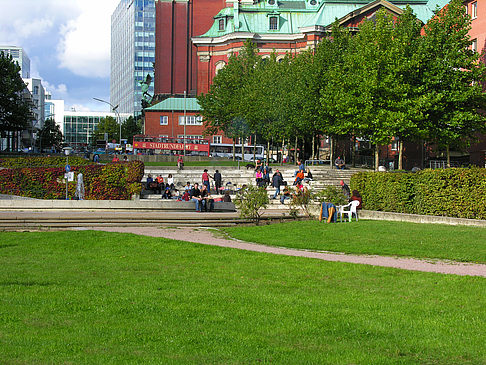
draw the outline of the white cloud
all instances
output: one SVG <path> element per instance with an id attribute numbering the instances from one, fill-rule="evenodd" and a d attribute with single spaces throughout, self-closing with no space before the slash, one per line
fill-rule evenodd
<path id="1" fill-rule="evenodd" d="M 87 77 L 108 77 L 110 73 L 110 38 L 111 16 L 119 0 L 75 0 L 81 11 L 78 17 L 69 21 L 61 27 L 61 41 L 58 47 L 58 58 L 60 62 L 60 66 L 68 69 L 76 75 Z"/>
<path id="2" fill-rule="evenodd" d="M 11 45 L 23 46 L 27 43 L 46 36 L 47 32 L 52 32 L 56 24 L 65 22 L 77 14 L 77 10 L 75 5 L 72 1 L 54 0 L 44 0 L 40 1 L 26 0 L 0 0 L 0 43 Z"/>

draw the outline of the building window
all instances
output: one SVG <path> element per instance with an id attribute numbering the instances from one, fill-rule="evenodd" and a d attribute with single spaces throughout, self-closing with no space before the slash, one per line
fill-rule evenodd
<path id="1" fill-rule="evenodd" d="M 225 67 L 226 63 L 223 61 L 218 61 L 215 66 L 215 74 L 217 74 L 221 69 Z"/>
<path id="2" fill-rule="evenodd" d="M 201 135 L 186 135 L 186 140 L 187 144 L 188 143 L 191 141 L 187 141 L 188 140 L 196 140 L 203 139 L 203 136 Z M 178 135 L 177 139 L 178 138 L 182 140 L 184 139 L 184 135 Z"/>
<path id="3" fill-rule="evenodd" d="M 471 48 L 473 52 L 477 52 L 477 39 L 473 39 L 475 40 L 472 40 Z"/>
<path id="4" fill-rule="evenodd" d="M 271 16 L 269 19 L 269 29 L 272 30 L 278 30 L 278 17 L 274 16 Z"/>
<path id="5" fill-rule="evenodd" d="M 160 125 L 168 125 L 168 116 L 160 116 Z"/>
<path id="6" fill-rule="evenodd" d="M 202 118 L 202 116 L 186 116 L 186 123 L 184 123 L 184 116 L 179 116 L 179 125 L 203 125 Z"/>
<path id="7" fill-rule="evenodd" d="M 225 19 L 219 19 L 219 31 L 224 31 L 225 29 Z"/>
<path id="8" fill-rule="evenodd" d="M 222 136 L 220 135 L 214 135 L 212 139 L 212 143 L 214 143 L 221 144 L 222 142 Z"/>
<path id="9" fill-rule="evenodd" d="M 472 19 L 476 19 L 477 17 L 477 1 L 471 4 L 471 15 Z"/>
<path id="10" fill-rule="evenodd" d="M 39 86 L 34 86 L 33 93 L 34 95 L 38 95 L 39 93 Z"/>

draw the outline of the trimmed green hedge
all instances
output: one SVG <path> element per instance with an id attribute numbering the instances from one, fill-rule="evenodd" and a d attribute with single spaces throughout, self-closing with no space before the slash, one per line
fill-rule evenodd
<path id="1" fill-rule="evenodd" d="M 64 167 L 66 164 L 66 156 L 47 156 L 45 157 L 24 157 L 6 158 L 0 159 L 0 166 L 8 168 L 18 168 L 41 167 Z M 69 164 L 72 166 L 83 166 L 93 164 L 90 161 L 80 157 L 74 156 L 69 156 Z"/>
<path id="2" fill-rule="evenodd" d="M 73 166 L 71 171 L 75 172 L 76 179 L 79 172 L 83 173 L 83 180 L 85 188 L 85 199 L 96 200 L 130 200 L 133 194 L 140 194 L 142 187 L 141 180 L 144 173 L 144 163 L 139 161 L 112 163 L 104 165 Z M 65 199 L 65 192 L 64 167 L 45 168 L 41 167 L 25 168 L 5 169 L 0 171 L 0 193 L 43 199 Z M 73 199 L 76 189 L 76 181 L 68 183 L 68 196 Z"/>
<path id="3" fill-rule="evenodd" d="M 452 168 L 449 169 L 425 170 L 414 173 L 360 172 L 352 176 L 350 184 L 353 190 L 358 190 L 363 197 L 363 209 L 394 212 L 455 217 L 461 218 L 486 219 L 486 168 Z"/>

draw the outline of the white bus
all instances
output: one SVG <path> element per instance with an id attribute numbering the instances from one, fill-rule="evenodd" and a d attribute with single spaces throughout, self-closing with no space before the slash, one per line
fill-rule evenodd
<path id="1" fill-rule="evenodd" d="M 216 143 L 212 143 L 210 146 L 210 152 L 211 156 L 216 157 L 220 157 L 232 159 L 233 155 L 233 144 Z M 235 153 L 236 159 L 247 161 L 252 161 L 254 156 L 254 146 L 244 145 L 244 155 L 242 159 L 241 152 L 241 144 L 235 144 Z M 265 156 L 264 146 L 260 145 L 256 145 L 255 158 L 257 160 L 263 160 Z"/>

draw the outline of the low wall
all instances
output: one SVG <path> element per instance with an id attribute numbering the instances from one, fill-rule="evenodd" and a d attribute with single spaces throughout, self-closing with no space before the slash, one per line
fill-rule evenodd
<path id="1" fill-rule="evenodd" d="M 143 200 L 53 200 L 15 199 L 13 200 L 0 200 L 0 210 L 44 210 L 48 209 L 57 210 L 120 210 L 172 210 L 176 211 L 185 210 L 195 210 L 195 203 L 182 201 L 168 200 L 149 201 Z M 215 211 L 236 211 L 234 203 L 230 202 L 215 202 Z"/>
<path id="2" fill-rule="evenodd" d="M 442 224 L 453 225 L 458 225 L 475 226 L 486 227 L 486 220 L 482 220 L 459 218 L 440 216 L 421 215 L 400 213 L 388 212 L 365 210 L 361 210 L 359 213 L 359 219 L 379 220 L 398 221 L 421 223 Z"/>

